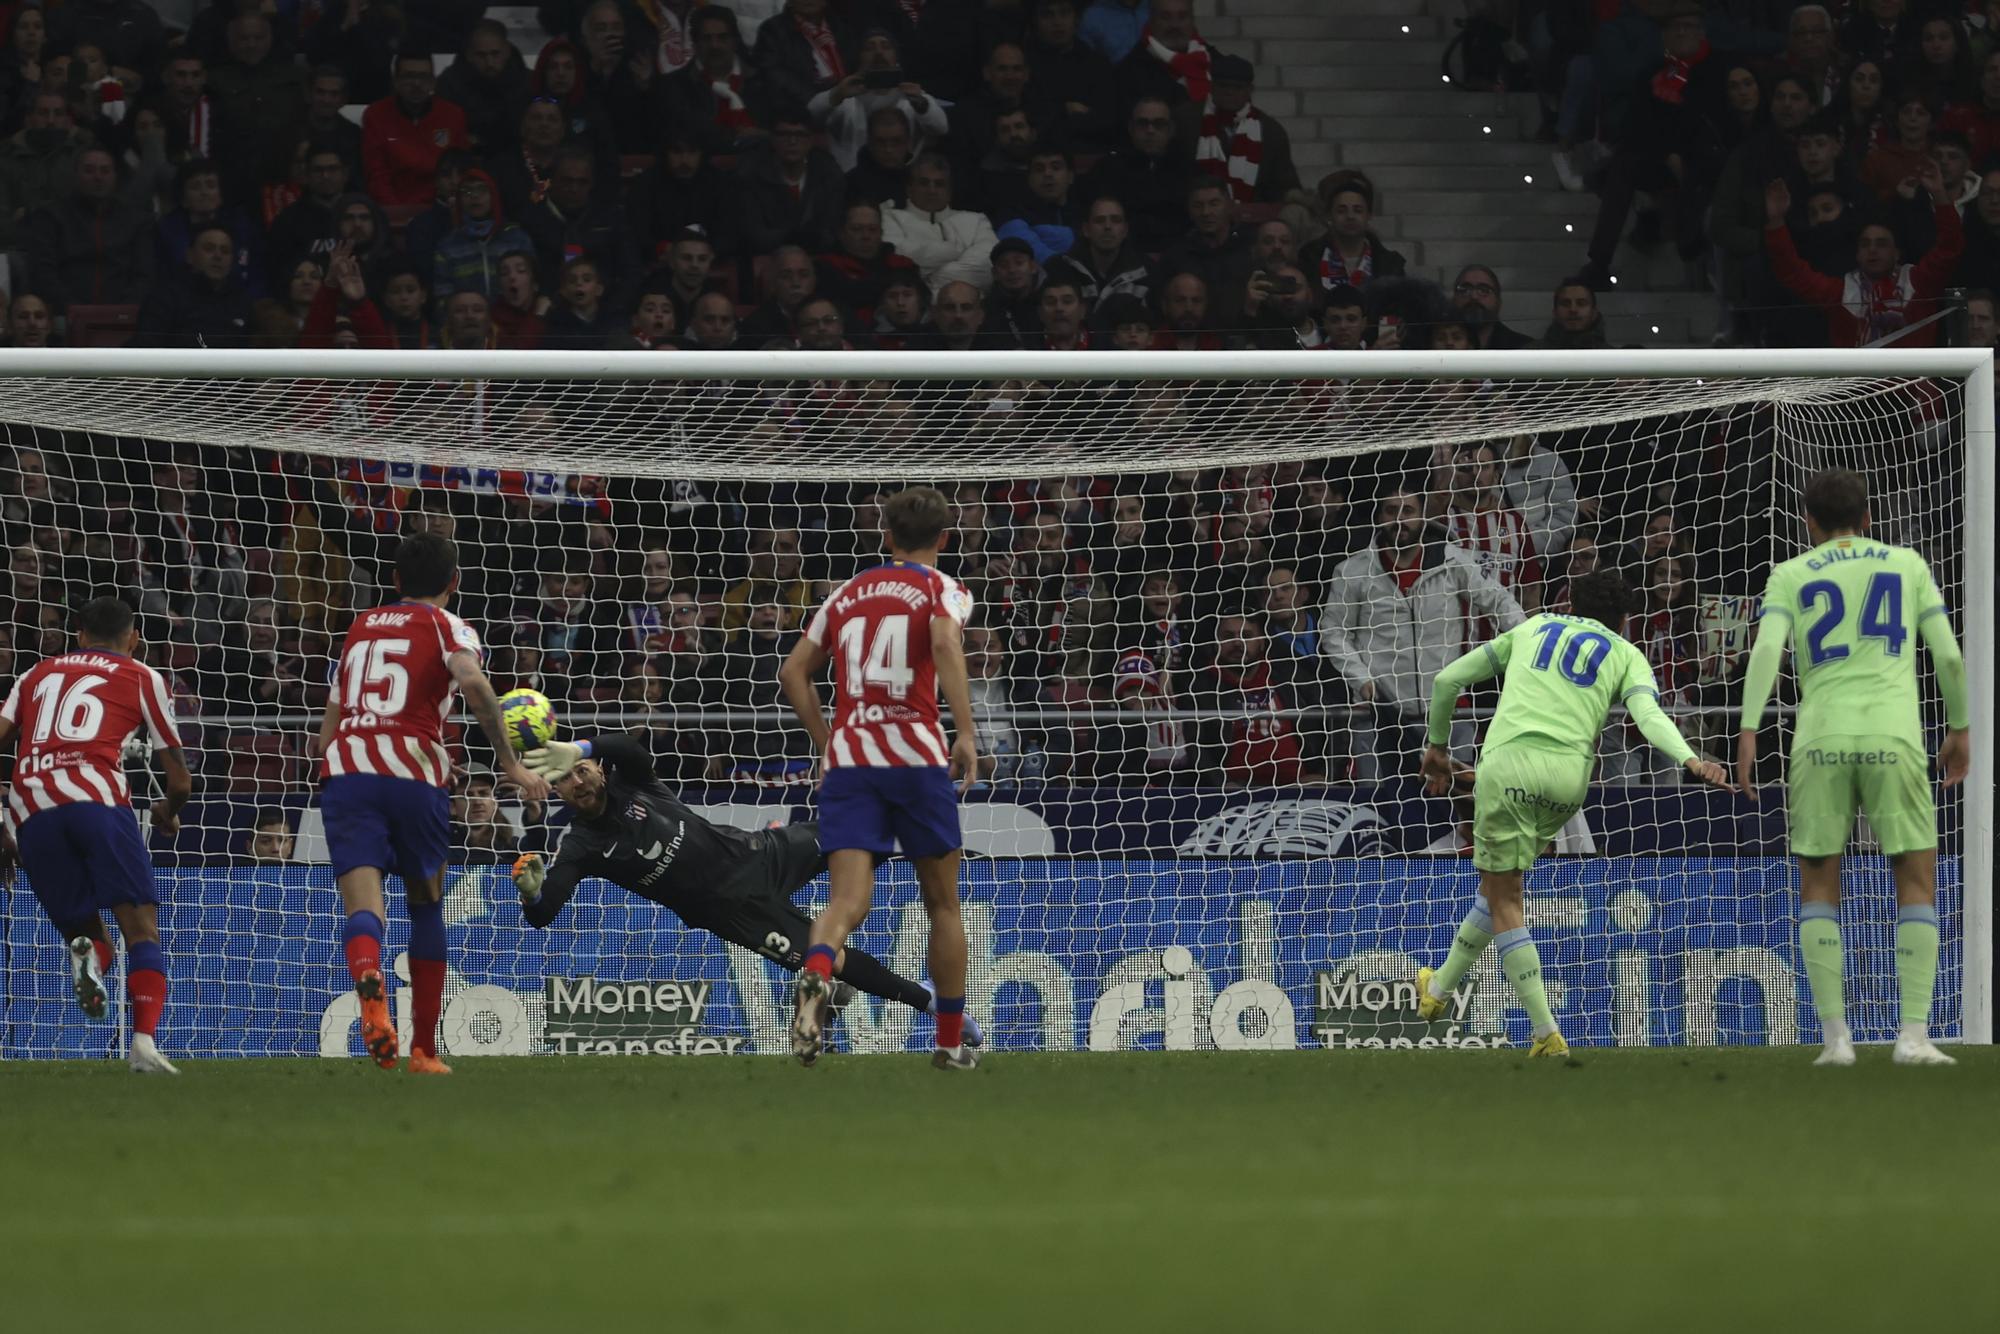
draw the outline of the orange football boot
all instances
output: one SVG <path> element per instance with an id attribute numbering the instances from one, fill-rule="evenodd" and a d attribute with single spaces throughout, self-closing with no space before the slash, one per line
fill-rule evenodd
<path id="1" fill-rule="evenodd" d="M 386 990 L 382 974 L 371 968 L 362 974 L 355 987 L 361 1003 L 361 1021 L 364 1044 L 371 1058 L 382 1068 L 394 1068 L 398 1059 L 398 1038 L 386 1004 Z"/>

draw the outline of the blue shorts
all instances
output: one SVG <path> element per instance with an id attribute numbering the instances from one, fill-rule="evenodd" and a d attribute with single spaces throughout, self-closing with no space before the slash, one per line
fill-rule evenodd
<path id="1" fill-rule="evenodd" d="M 320 799 L 324 832 L 335 877 L 366 866 L 400 877 L 406 886 L 429 880 L 447 864 L 449 844 L 449 797 L 443 789 L 410 779 L 373 775 L 342 775 L 325 780 Z"/>
<path id="2" fill-rule="evenodd" d="M 76 802 L 33 813 L 18 829 L 20 860 L 36 896 L 55 925 L 67 929 L 117 904 L 158 905 L 151 859 L 132 808 Z"/>
<path id="3" fill-rule="evenodd" d="M 819 839 L 822 852 L 857 849 L 887 857 L 899 843 L 905 856 L 916 858 L 939 856 L 962 847 L 957 794 L 947 770 L 937 766 L 847 767 L 830 769 L 825 774 L 819 794 Z"/>

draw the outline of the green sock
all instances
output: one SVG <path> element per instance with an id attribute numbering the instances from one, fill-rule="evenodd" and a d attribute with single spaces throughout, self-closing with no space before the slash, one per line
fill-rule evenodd
<path id="1" fill-rule="evenodd" d="M 1486 899 L 1482 896 L 1475 899 L 1475 904 L 1461 924 L 1447 958 L 1430 979 L 1432 994 L 1441 999 L 1459 985 L 1468 970 L 1493 939 L 1492 922 Z"/>
<path id="2" fill-rule="evenodd" d="M 1800 949 L 1816 1012 L 1824 1034 L 1830 1039 L 1845 1027 L 1843 983 L 1844 953 L 1837 911 L 1830 904 L 1806 903 L 1801 906 L 1799 918 Z"/>
<path id="3" fill-rule="evenodd" d="M 1528 1014 L 1538 1038 L 1557 1031 L 1547 1000 L 1538 953 L 1527 928 L 1523 926 L 1502 933 L 1495 938 L 1502 966 L 1521 1004 Z"/>
<path id="4" fill-rule="evenodd" d="M 1927 1029 L 1936 977 L 1939 948 L 1939 922 L 1936 910 L 1930 907 L 1914 906 L 1900 908 L 1895 938 L 1901 1009 L 1901 1022 L 1904 1027 Z"/>

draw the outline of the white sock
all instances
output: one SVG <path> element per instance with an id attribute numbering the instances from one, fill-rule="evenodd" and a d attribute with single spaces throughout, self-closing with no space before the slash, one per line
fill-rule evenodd
<path id="1" fill-rule="evenodd" d="M 1851 1041 L 1851 1031 L 1847 1023 L 1843 1018 L 1830 1024 L 1823 1025 L 1823 1031 L 1826 1044 L 1831 1045 L 1841 1041 Z"/>

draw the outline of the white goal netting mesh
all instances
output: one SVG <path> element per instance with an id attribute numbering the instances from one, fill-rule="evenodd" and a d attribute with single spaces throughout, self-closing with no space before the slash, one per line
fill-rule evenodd
<path id="1" fill-rule="evenodd" d="M 986 771 L 964 808 L 972 1008 L 1000 1048 L 1269 1047 L 1519 1042 L 1526 1025 L 1489 954 L 1447 1021 L 1421 1025 L 1390 986 L 1442 955 L 1473 891 L 1467 805 L 1424 796 L 1414 779 L 1422 704 L 1441 665 L 1520 614 L 1561 606 L 1577 573 L 1621 570 L 1644 601 L 1626 632 L 1652 660 L 1665 704 L 1698 750 L 1727 759 L 1757 596 L 1769 566 L 1805 545 L 1797 488 L 1814 469 L 1840 463 L 1871 477 L 1877 533 L 1922 551 L 1956 609 L 1963 569 L 1965 435 L 1958 383 L 1925 379 L 1079 379 L 1067 363 L 1045 376 L 783 380 L 0 379 L 0 514 L 9 561 L 0 683 L 67 643 L 70 608 L 112 591 L 139 609 L 147 659 L 170 676 L 197 786 L 179 837 L 153 839 L 172 991 L 160 1043 L 172 1055 L 348 1054 L 358 1050 L 309 753 L 341 635 L 354 612 L 392 599 L 387 562 L 401 534 L 439 530 L 458 543 L 465 579 L 455 607 L 485 638 L 494 685 L 543 690 L 569 734 L 640 733 L 667 780 L 710 819 L 753 829 L 815 818 L 808 743 L 783 706 L 775 670 L 821 596 L 878 554 L 881 499 L 911 481 L 940 485 L 958 506 L 947 564 L 979 602 L 967 645 Z M 1530 911 L 1558 1020 L 1582 1043 L 1794 1042 L 1817 1036 L 1797 956 L 1782 807 L 1694 789 L 1614 715 L 1590 803 L 1530 877 Z M 559 846 L 564 816 L 495 791 L 479 730 L 461 718 L 447 902 L 452 972 L 442 1037 L 448 1053 L 781 1051 L 783 976 L 759 957 L 684 927 L 668 909 L 593 881 L 548 931 L 524 926 L 505 870 L 517 852 Z M 118 1037 L 74 1012 L 61 945 L 20 875 L 0 895 L 0 1057 L 100 1054 Z M 1856 1034 L 1883 1037 L 1896 1026 L 1892 888 L 1863 828 L 1844 913 Z M 1943 957 L 1934 1022 L 1948 1035 L 1960 1027 L 1966 891 L 1956 798 L 1940 794 Z M 892 863 L 860 944 L 906 975 L 921 975 L 925 926 L 907 867 Z M 927 1019 L 865 998 L 840 1019 L 841 1045 L 881 1051 L 929 1040 Z M 1493 697 L 1462 699 L 1453 749 L 1472 762 Z M 1765 780 L 1782 784 L 1788 693 L 1763 739 Z M 154 787 L 146 755 L 130 755 L 134 794 Z M 394 904 L 387 957 L 400 958 L 408 926 Z M 808 915 L 825 899 L 823 879 L 796 896 Z"/>

